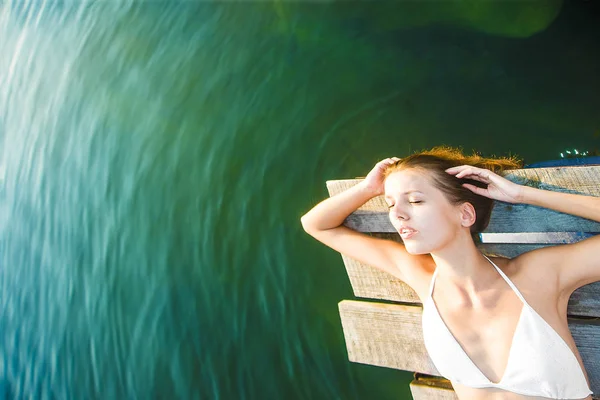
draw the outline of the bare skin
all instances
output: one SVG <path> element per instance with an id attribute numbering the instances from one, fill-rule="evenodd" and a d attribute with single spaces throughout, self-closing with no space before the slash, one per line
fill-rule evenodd
<path id="1" fill-rule="evenodd" d="M 501 379 L 506 367 L 513 336 L 524 304 L 488 261 L 490 270 L 493 274 L 488 283 L 480 289 L 480 293 L 473 297 L 460 287 L 437 275 L 432 297 L 445 324 L 474 363 L 489 380 L 496 383 Z M 539 279 L 543 264 L 535 263 L 530 254 L 526 260 L 528 265 L 522 265 L 525 260 L 520 256 L 512 259 L 497 257 L 489 257 L 508 277 L 515 285 L 532 308 L 559 334 L 572 350 L 581 366 L 589 386 L 589 380 L 579 353 L 567 324 L 567 311 L 568 297 L 561 296 L 556 289 L 555 280 L 547 276 L 543 280 Z M 462 399 L 494 399 L 503 400 L 526 399 L 547 399 L 543 397 L 525 396 L 494 388 L 477 389 L 453 383 L 456 394 Z M 432 262 L 413 283 L 416 291 L 422 302 L 427 298 L 435 264 L 432 258 Z M 593 399 L 590 395 L 584 399 Z"/>

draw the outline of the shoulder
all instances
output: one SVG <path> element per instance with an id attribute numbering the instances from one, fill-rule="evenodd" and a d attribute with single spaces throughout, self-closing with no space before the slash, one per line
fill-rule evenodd
<path id="1" fill-rule="evenodd" d="M 549 246 L 524 252 L 513 258 L 508 258 L 498 257 L 500 264 L 497 264 L 521 291 L 527 292 L 531 296 L 540 296 L 548 299 L 548 296 L 558 299 L 560 293 L 559 274 L 556 265 L 556 256 Z M 496 264 L 496 259 L 492 259 Z"/>

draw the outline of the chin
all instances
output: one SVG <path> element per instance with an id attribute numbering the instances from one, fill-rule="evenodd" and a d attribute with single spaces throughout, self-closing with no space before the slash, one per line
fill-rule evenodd
<path id="1" fill-rule="evenodd" d="M 404 243 L 406 251 L 410 254 L 415 255 L 429 254 L 431 251 L 431 249 L 425 248 L 422 246 L 417 245 L 419 244 L 408 243 Z"/>

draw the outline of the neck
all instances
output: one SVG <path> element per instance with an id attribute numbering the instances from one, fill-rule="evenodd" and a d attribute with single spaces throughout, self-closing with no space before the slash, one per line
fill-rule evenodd
<path id="1" fill-rule="evenodd" d="M 494 267 L 476 246 L 470 236 L 462 235 L 446 245 L 446 246 L 431 253 L 437 269 L 437 276 L 447 285 L 457 290 L 465 296 L 473 299 L 479 293 L 489 288 L 495 282 L 497 282 L 498 274 Z"/>

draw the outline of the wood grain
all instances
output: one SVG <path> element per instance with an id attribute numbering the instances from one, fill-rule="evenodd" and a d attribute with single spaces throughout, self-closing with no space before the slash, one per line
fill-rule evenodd
<path id="1" fill-rule="evenodd" d="M 349 360 L 353 362 L 410 371 L 439 376 L 438 372 L 428 355 L 423 340 L 421 321 L 422 307 L 414 305 L 389 304 L 350 300 L 343 300 L 338 304 Z M 569 318 L 569 328 L 581 355 L 592 386 L 591 390 L 595 393 L 600 393 L 600 320 L 592 320 Z"/>

